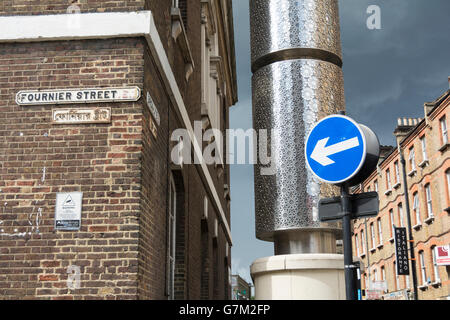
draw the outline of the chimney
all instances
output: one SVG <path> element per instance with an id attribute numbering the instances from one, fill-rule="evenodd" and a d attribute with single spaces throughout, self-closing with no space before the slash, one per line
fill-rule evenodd
<path id="1" fill-rule="evenodd" d="M 386 159 L 387 156 L 391 153 L 394 148 L 393 146 L 380 146 L 380 155 L 378 163 L 379 164 Z"/>
<path id="2" fill-rule="evenodd" d="M 396 136 L 397 145 L 399 145 L 402 140 L 421 122 L 421 118 L 398 118 L 398 124 L 394 132 L 395 138 Z"/>

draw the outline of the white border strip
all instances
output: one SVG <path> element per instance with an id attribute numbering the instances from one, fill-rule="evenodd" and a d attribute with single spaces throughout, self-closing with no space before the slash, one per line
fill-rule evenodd
<path id="1" fill-rule="evenodd" d="M 33 42 L 63 40 L 90 39 L 101 39 L 123 37 L 131 37 L 142 36 L 149 32 L 151 19 L 152 15 L 150 11 L 142 11 L 138 12 L 93 13 L 73 14 L 42 15 L 30 16 L 10 16 L 0 17 L 0 42 Z"/>
<path id="2" fill-rule="evenodd" d="M 195 136 L 191 122 L 175 78 L 156 27 L 151 11 L 141 11 L 137 12 L 117 12 L 49 15 L 27 16 L 12 16 L 0 17 L 0 43 L 17 42 L 32 42 L 55 41 L 90 39 L 101 39 L 127 37 L 145 37 L 160 72 L 173 104 L 177 107 L 183 122 L 191 137 L 196 155 L 201 161 L 201 167 L 212 195 L 219 211 L 224 229 L 231 246 L 232 241 L 230 228 L 227 221 L 217 192 L 207 166 L 204 160 L 201 148 Z"/>

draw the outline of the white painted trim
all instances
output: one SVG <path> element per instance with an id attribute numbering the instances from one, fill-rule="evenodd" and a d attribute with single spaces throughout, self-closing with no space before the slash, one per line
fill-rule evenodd
<path id="1" fill-rule="evenodd" d="M 33 42 L 56 41 L 90 39 L 101 39 L 144 36 L 155 60 L 169 94 L 171 100 L 178 109 L 181 119 L 189 133 L 196 155 L 201 161 L 201 167 L 212 195 L 220 214 L 222 225 L 231 245 L 231 232 L 227 221 L 217 192 L 207 166 L 203 158 L 202 150 L 194 132 L 193 127 L 165 51 L 157 30 L 151 11 L 141 11 L 137 12 L 117 12 L 49 15 L 25 16 L 8 16 L 0 17 L 0 43 L 19 42 Z"/>
<path id="2" fill-rule="evenodd" d="M 6 16 L 0 17 L 0 42 L 32 42 L 85 39 L 102 39 L 124 37 L 132 37 L 143 36 L 149 32 L 152 15 L 150 11 L 141 11 L 137 12 L 92 13 L 24 16 Z"/>

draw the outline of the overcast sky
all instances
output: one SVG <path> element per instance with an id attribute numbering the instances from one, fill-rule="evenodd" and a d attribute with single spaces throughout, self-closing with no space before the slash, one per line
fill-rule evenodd
<path id="1" fill-rule="evenodd" d="M 382 145 L 394 145 L 393 132 L 399 117 L 423 117 L 423 104 L 434 100 L 449 88 L 447 78 L 450 74 L 450 25 L 448 15 L 450 11 L 450 0 L 339 0 L 343 51 L 345 89 L 347 114 L 357 121 L 370 127 L 378 136 Z M 231 165 L 231 225 L 233 241 L 232 254 L 232 271 L 251 281 L 249 267 L 255 259 L 273 255 L 273 244 L 257 240 L 255 236 L 253 170 L 252 165 Z M 250 50 L 249 17 L 248 0 L 233 0 L 239 102 L 230 109 L 230 128 L 252 129 Z M 366 12 L 369 5 L 378 5 L 381 10 L 381 30 L 369 30 L 366 23 L 370 15 Z"/>

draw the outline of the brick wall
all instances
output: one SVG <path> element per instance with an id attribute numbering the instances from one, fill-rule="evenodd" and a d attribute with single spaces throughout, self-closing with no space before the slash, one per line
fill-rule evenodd
<path id="1" fill-rule="evenodd" d="M 406 173 L 410 172 L 411 168 L 408 159 L 410 147 L 414 147 L 415 153 L 415 163 L 417 172 L 407 176 L 411 224 L 413 233 L 418 287 L 423 285 L 419 257 L 419 251 L 423 251 L 425 260 L 427 276 L 432 282 L 436 281 L 433 266 L 431 248 L 436 245 L 444 245 L 450 242 L 449 222 L 450 216 L 446 209 L 449 205 L 449 190 L 445 172 L 450 169 L 449 149 L 439 150 L 442 145 L 439 120 L 442 116 L 446 115 L 448 120 L 448 107 L 450 103 L 448 95 L 429 117 L 429 127 L 423 123 L 418 125 L 412 132 L 401 144 L 406 162 Z M 389 212 L 393 211 L 395 227 L 401 226 L 399 207 L 403 210 L 404 221 L 402 226 L 407 227 L 407 216 L 402 175 L 402 167 L 397 149 L 396 150 L 380 164 L 380 170 L 373 173 L 363 184 L 363 191 L 374 190 L 374 182 L 378 181 L 380 204 L 380 211 L 377 217 L 368 219 L 366 229 L 364 219 L 356 220 L 354 224 L 354 233 L 360 242 L 362 229 L 368 241 L 365 254 L 360 256 L 365 265 L 370 261 L 371 267 L 371 280 L 376 269 L 380 280 L 380 270 L 382 266 L 385 268 L 389 293 L 407 288 L 407 276 L 399 276 L 399 287 L 396 283 L 397 281 L 394 265 L 396 259 L 395 252 L 395 246 Z M 441 299 L 448 295 L 450 286 L 449 274 L 450 268 L 443 266 L 438 267 L 441 284 L 426 284 L 418 290 L 419 300 L 428 300 Z M 429 183 L 432 199 L 432 208 L 434 219 L 428 219 L 427 206 L 425 188 Z M 429 162 L 422 167 L 418 166 L 423 160 L 420 138 L 425 136 L 426 142 L 426 151 Z M 414 196 L 416 192 L 419 197 L 420 217 L 420 223 L 417 222 L 414 208 Z M 375 234 L 375 244 L 372 249 L 370 226 L 373 222 Z M 382 242 L 379 246 L 379 231 L 376 219 L 380 219 L 382 226 Z M 399 162 L 400 180 L 396 186 L 395 163 Z M 392 190 L 388 191 L 386 179 L 389 168 Z M 413 285 L 412 270 L 410 265 L 409 287 L 412 291 Z M 356 256 L 355 242 L 353 242 L 354 254 Z"/>
<path id="2" fill-rule="evenodd" d="M 24 89 L 86 87 L 130 85 L 142 86 L 143 72 L 142 41 L 137 39 L 121 40 L 47 43 L 37 44 L 3 45 L 0 55 L 0 106 L 2 115 L 0 119 L 0 234 L 0 297 L 5 298 L 90 298 L 135 298 L 137 294 L 136 285 L 139 200 L 142 107 L 140 103 L 103 104 L 112 108 L 112 124 L 51 125 L 51 106 L 17 106 L 14 100 L 16 92 Z M 83 192 L 82 226 L 80 232 L 53 231 L 56 192 L 79 191 Z M 66 285 L 68 265 L 78 265 L 81 269 L 81 289 L 71 294 Z"/>
<path id="3" fill-rule="evenodd" d="M 168 179 L 173 169 L 169 157 L 170 133 L 182 125 L 161 81 L 161 77 L 143 39 L 115 39 L 2 45 L 0 56 L 0 299 L 166 299 L 167 201 Z M 185 195 L 180 212 L 184 212 L 178 228 L 177 258 L 177 297 L 201 299 L 202 245 L 201 228 L 204 196 L 208 197 L 210 203 L 207 240 L 209 244 L 207 255 L 212 262 L 214 219 L 219 216 L 196 166 L 185 166 L 178 172 L 180 195 Z M 51 110 L 59 106 L 17 106 L 14 95 L 20 90 L 72 88 L 114 87 L 139 86 L 143 96 L 137 103 L 106 103 L 101 105 L 112 109 L 112 122 L 108 124 L 51 125 Z M 179 46 L 171 37 L 170 1 L 145 1 L 145 10 L 152 10 L 159 33 L 192 120 L 200 120 L 200 2 L 189 1 L 187 15 L 198 18 L 188 20 L 188 36 L 196 68 L 188 83 L 185 78 L 185 68 Z M 80 232 L 53 231 L 56 192 L 83 191 L 82 226 Z M 10 1 L 0 2 L 0 15 L 16 15 L 66 13 L 67 1 Z M 79 0 L 78 4 L 83 12 L 128 11 L 144 9 L 144 1 L 93 1 Z M 216 282 L 221 285 L 226 283 L 225 245 L 226 238 L 220 225 L 216 251 L 218 265 L 211 265 L 206 276 L 209 282 L 206 298 L 213 298 L 213 271 L 217 270 Z M 68 268 L 72 264 L 81 268 L 81 288 L 73 291 L 67 288 Z M 146 105 L 146 92 L 149 92 L 161 116 L 155 137 L 150 129 L 153 119 Z M 209 167 L 220 198 L 223 198 L 223 176 L 218 179 L 215 167 Z M 225 298 L 224 288 L 216 291 L 216 297 Z M 222 206 L 229 219 L 229 210 L 222 199 Z"/>

